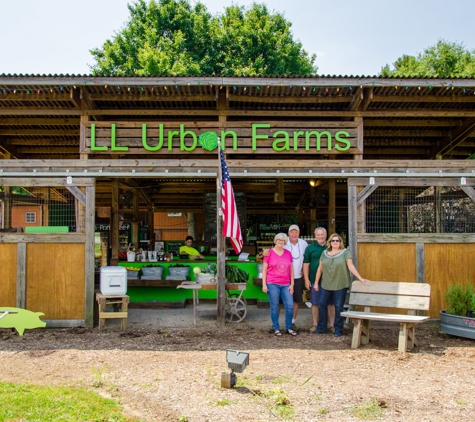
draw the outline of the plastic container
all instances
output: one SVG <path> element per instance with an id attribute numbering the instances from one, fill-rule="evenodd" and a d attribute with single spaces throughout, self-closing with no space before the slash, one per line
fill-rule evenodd
<path id="1" fill-rule="evenodd" d="M 117 266 L 105 266 L 101 267 L 100 274 L 100 290 L 103 295 L 125 295 L 127 291 L 127 272 L 126 268 Z"/>
<path id="2" fill-rule="evenodd" d="M 134 251 L 127 251 L 127 261 L 130 262 L 134 262 L 136 259 L 136 255 Z"/>
<path id="3" fill-rule="evenodd" d="M 141 268 L 142 272 L 142 276 L 141 278 L 145 280 L 150 279 L 158 279 L 158 280 L 162 279 L 163 273 L 164 268 L 156 266 L 157 267 L 143 267 Z"/>
<path id="4" fill-rule="evenodd" d="M 186 277 L 188 276 L 190 271 L 190 267 L 186 266 L 188 267 L 169 267 L 168 269 L 170 277 L 171 276 L 182 276 Z"/>

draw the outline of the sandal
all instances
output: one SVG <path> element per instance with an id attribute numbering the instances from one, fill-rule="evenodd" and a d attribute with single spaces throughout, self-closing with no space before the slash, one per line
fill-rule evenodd
<path id="1" fill-rule="evenodd" d="M 275 330 L 274 335 L 277 336 L 282 336 L 282 334 L 280 330 Z"/>
<path id="2" fill-rule="evenodd" d="M 286 329 L 286 333 L 293 336 L 297 336 L 298 334 L 297 332 L 291 329 L 287 330 Z"/>

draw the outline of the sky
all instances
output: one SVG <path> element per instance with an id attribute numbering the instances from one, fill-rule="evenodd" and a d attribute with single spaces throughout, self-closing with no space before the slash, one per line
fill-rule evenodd
<path id="1" fill-rule="evenodd" d="M 269 0 L 256 2 L 267 4 L 270 11 L 282 13 L 292 24 L 293 39 L 301 41 L 305 50 L 311 54 L 315 53 L 319 75 L 373 76 L 378 74 L 384 65 L 393 63 L 404 54 L 415 55 L 436 44 L 439 39 L 461 43 L 470 50 L 475 50 L 475 32 L 473 25 L 475 14 L 475 0 Z M 129 16 L 127 5 L 131 0 L 0 0 L 0 74 L 73 74 L 77 75 L 90 74 L 90 67 L 94 62 L 89 50 L 101 46 L 125 25 Z M 201 0 L 211 14 L 223 13 L 226 6 L 233 4 L 249 6 L 254 0 Z"/>

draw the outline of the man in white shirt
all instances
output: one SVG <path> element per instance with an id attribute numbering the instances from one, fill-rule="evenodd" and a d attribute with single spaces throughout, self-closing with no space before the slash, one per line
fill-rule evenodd
<path id="1" fill-rule="evenodd" d="M 294 224 L 289 227 L 288 234 L 289 239 L 284 248 L 291 252 L 293 260 L 294 284 L 294 291 L 293 295 L 294 303 L 294 307 L 292 323 L 292 330 L 297 330 L 295 323 L 300 303 L 302 303 L 303 291 L 305 280 L 304 281 L 303 266 L 304 255 L 308 244 L 305 240 L 299 238 L 300 230 L 298 226 Z"/>

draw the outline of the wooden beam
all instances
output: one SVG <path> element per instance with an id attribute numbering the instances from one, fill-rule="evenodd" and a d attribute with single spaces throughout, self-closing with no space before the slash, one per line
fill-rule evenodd
<path id="1" fill-rule="evenodd" d="M 353 111 L 358 110 L 359 106 L 363 100 L 364 96 L 362 87 L 358 87 L 355 93 L 352 98 L 351 102 L 348 107 L 348 111 Z"/>
<path id="2" fill-rule="evenodd" d="M 430 153 L 429 158 L 434 158 L 439 155 L 445 155 L 458 146 L 468 137 L 475 131 L 475 118 L 471 118 L 464 122 L 464 124 L 453 132 L 451 135 L 446 137 L 441 143 L 441 145 L 438 145 L 433 148 Z"/>
<path id="3" fill-rule="evenodd" d="M 359 108 L 362 111 L 366 111 L 373 100 L 373 88 L 365 88 L 364 91 L 364 98 Z"/>
<path id="4" fill-rule="evenodd" d="M 24 126 L 33 125 L 62 126 L 75 126 L 79 125 L 79 119 L 77 118 L 58 117 L 58 118 L 51 117 L 41 118 L 43 117 L 33 118 L 26 118 L 16 117 L 14 118 L 0 118 L 0 126 L 5 125 L 19 125 Z"/>
<path id="5" fill-rule="evenodd" d="M 216 96 L 214 93 L 206 94 L 188 94 L 164 93 L 159 93 L 156 89 L 153 93 L 148 92 L 139 94 L 135 93 L 123 92 L 114 94 L 94 93 L 87 95 L 88 100 L 92 102 L 99 101 L 115 101 L 148 102 L 152 101 L 155 102 L 184 102 L 205 101 L 209 101 L 213 102 L 216 101 Z"/>
<path id="6" fill-rule="evenodd" d="M 0 128 L 0 136 L 53 136 L 79 136 L 79 127 L 72 129 L 25 129 L 21 128 L 15 129 L 4 129 Z"/>
<path id="7" fill-rule="evenodd" d="M 435 119 L 430 120 L 424 119 L 410 119 L 406 120 L 400 119 L 396 120 L 392 119 L 374 119 L 368 118 L 364 120 L 365 132 L 367 127 L 396 127 L 400 126 L 407 127 L 456 127 L 461 126 L 463 122 L 462 120 L 454 119 L 447 120 Z"/>
<path id="8" fill-rule="evenodd" d="M 460 177 L 452 177 L 448 176 L 443 178 L 417 178 L 417 176 L 409 178 L 378 178 L 376 173 L 375 175 L 370 177 L 374 177 L 376 185 L 383 186 L 433 186 L 460 186 L 461 182 Z M 365 186 L 369 184 L 369 177 L 365 178 L 356 178 L 348 179 L 348 185 L 353 186 Z M 467 186 L 475 185 L 475 177 L 466 179 Z"/>
<path id="9" fill-rule="evenodd" d="M 283 95 L 275 97 L 276 96 L 248 95 L 239 95 L 229 94 L 229 102 L 252 103 L 284 104 L 301 104 L 344 103 L 350 102 L 352 100 L 352 96 L 345 96 L 341 95 L 335 96 L 328 95 L 328 96 L 323 95 L 303 96 L 287 96 Z"/>

